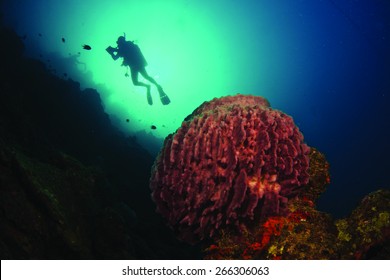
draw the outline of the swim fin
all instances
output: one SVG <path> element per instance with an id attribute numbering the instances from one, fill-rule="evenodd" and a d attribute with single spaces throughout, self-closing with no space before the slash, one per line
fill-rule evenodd
<path id="1" fill-rule="evenodd" d="M 162 87 L 158 87 L 159 97 L 160 95 L 160 100 L 163 105 L 167 105 L 170 104 L 170 100 L 169 98 L 163 90 Z"/>

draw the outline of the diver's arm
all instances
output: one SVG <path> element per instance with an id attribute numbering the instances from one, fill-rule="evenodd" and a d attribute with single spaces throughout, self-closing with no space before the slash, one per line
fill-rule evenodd
<path id="1" fill-rule="evenodd" d="M 118 53 L 116 54 L 111 54 L 111 57 L 115 60 L 116 60 L 120 57 Z"/>
<path id="2" fill-rule="evenodd" d="M 120 57 L 118 53 L 118 49 L 116 48 L 114 48 L 110 46 L 106 48 L 106 51 L 111 55 L 112 59 L 116 60 Z M 116 52 L 116 54 L 113 53 Z"/>

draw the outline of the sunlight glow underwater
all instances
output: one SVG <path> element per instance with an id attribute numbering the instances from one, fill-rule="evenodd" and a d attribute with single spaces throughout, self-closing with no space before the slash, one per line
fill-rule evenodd
<path id="1" fill-rule="evenodd" d="M 257 82 L 272 74 L 278 59 L 274 59 L 270 48 L 274 47 L 270 39 L 268 46 L 264 43 L 269 35 L 264 35 L 260 48 L 253 39 L 262 32 L 261 27 L 254 31 L 244 18 L 248 15 L 232 6 L 224 5 L 222 14 L 221 7 L 216 1 L 214 5 L 204 1 L 193 3 L 189 1 L 123 1 L 119 0 L 103 1 L 80 1 L 76 0 L 58 1 L 41 1 L 25 0 L 8 4 L 15 17 L 10 19 L 20 36 L 26 36 L 27 53 L 41 59 L 56 70 L 59 76 L 64 75 L 80 82 L 82 87 L 98 88 L 107 113 L 112 116 L 113 123 L 129 134 L 142 130 L 162 139 L 177 129 L 184 118 L 203 102 L 219 96 L 241 93 L 260 94 Z M 116 48 L 116 39 L 125 32 L 127 40 L 134 40 L 140 47 L 148 63 L 147 72 L 161 84 L 172 101 L 170 105 L 164 107 L 159 101 L 156 89 L 152 86 L 153 106 L 149 106 L 146 101 L 145 87 L 133 87 L 130 77 L 125 77 L 126 70 L 119 60 L 114 62 L 104 49 L 110 45 Z M 56 63 L 55 56 L 61 56 L 69 62 Z M 84 43 L 93 47 L 89 51 L 81 48 Z M 256 73 L 247 72 L 249 68 L 256 69 Z M 66 69 L 61 69 L 61 64 L 69 64 Z M 281 56 L 277 52 L 274 48 L 275 57 Z M 157 129 L 150 130 L 153 124 Z M 256 66 L 255 62 L 263 65 Z M 245 46 L 239 49 L 238 45 Z"/>
<path id="2" fill-rule="evenodd" d="M 105 1 L 79 0 L 22 0 L 9 2 L 4 17 L 25 40 L 27 53 L 44 61 L 60 75 L 80 82 L 82 88 L 91 87 L 99 91 L 106 111 L 115 125 L 129 135 L 159 137 L 160 141 L 179 127 L 183 119 L 202 103 L 216 97 L 239 93 L 259 95 L 268 99 L 274 108 L 279 108 L 294 117 L 300 127 L 299 119 L 307 112 L 307 93 L 322 87 L 324 92 L 341 90 L 337 86 L 340 74 L 349 71 L 353 80 L 353 69 L 359 69 L 350 63 L 360 54 L 339 46 L 345 33 L 353 30 L 328 2 L 307 7 L 308 3 L 293 5 L 287 1 L 274 2 L 245 0 L 242 4 L 226 0 L 206 1 L 164 0 L 134 1 L 116 0 Z M 126 70 L 119 60 L 113 61 L 105 50 L 109 45 L 115 47 L 117 38 L 125 33 L 127 40 L 134 40 L 140 47 L 148 63 L 146 71 L 161 84 L 171 100 L 171 104 L 164 106 L 160 103 L 156 89 L 152 86 L 153 106 L 147 105 L 145 88 L 133 86 L 130 77 L 125 77 Z M 316 94 L 315 98 L 319 103 L 332 102 L 328 97 Z M 81 49 L 84 44 L 91 45 L 91 50 Z M 355 45 L 356 36 L 351 39 Z M 306 126 L 314 126 L 309 121 Z M 317 121 L 314 127 L 320 127 Z"/>
<path id="3" fill-rule="evenodd" d="M 26 44 L 36 44 L 37 52 L 35 56 L 43 53 L 43 61 L 46 53 L 57 52 L 66 58 L 72 55 L 76 66 L 81 73 L 66 73 L 69 77 L 81 82 L 82 87 L 98 87 L 107 112 L 116 116 L 122 129 L 132 131 L 143 130 L 150 131 L 151 125 L 155 125 L 157 129 L 151 132 L 158 137 L 164 137 L 175 130 L 189 113 L 204 101 L 219 95 L 227 94 L 223 87 L 231 77 L 224 72 L 225 66 L 226 48 L 214 23 L 206 10 L 200 10 L 195 7 L 189 7 L 182 1 L 90 1 L 75 1 L 25 1 L 23 21 L 18 22 L 20 35 L 26 34 Z M 156 89 L 152 86 L 153 106 L 149 106 L 146 101 L 145 87 L 133 87 L 130 77 L 125 77 L 126 68 L 121 66 L 121 60 L 113 61 L 104 49 L 109 45 L 116 47 L 117 37 L 125 33 L 128 40 L 134 40 L 140 47 L 148 63 L 146 71 L 162 85 L 172 102 L 169 106 L 163 106 L 159 100 Z M 90 51 L 81 49 L 84 43 L 93 47 Z M 68 69 L 57 69 L 60 76 Z M 20 13 L 21 7 L 17 7 Z"/>

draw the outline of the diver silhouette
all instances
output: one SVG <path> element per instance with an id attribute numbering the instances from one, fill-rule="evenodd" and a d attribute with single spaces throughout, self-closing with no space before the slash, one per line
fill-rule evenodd
<path id="1" fill-rule="evenodd" d="M 123 58 L 122 66 L 128 67 L 130 68 L 133 85 L 145 87 L 147 90 L 147 100 L 149 105 L 153 104 L 151 93 L 151 85 L 141 82 L 138 79 L 139 72 L 146 80 L 155 85 L 159 93 L 160 99 L 163 105 L 168 105 L 170 102 L 170 100 L 163 90 L 161 86 L 148 74 L 145 68 L 147 65 L 146 59 L 144 57 L 139 47 L 132 41 L 126 41 L 125 36 L 119 36 L 117 40 L 117 49 L 110 46 L 105 49 L 111 56 L 115 60 L 121 57 Z M 128 76 L 127 72 L 125 75 Z"/>

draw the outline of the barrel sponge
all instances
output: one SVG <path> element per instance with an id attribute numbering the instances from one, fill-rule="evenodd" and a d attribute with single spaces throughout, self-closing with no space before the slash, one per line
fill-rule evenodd
<path id="1" fill-rule="evenodd" d="M 266 99 L 258 96 L 239 95 L 216 98 L 209 102 L 205 102 L 184 120 L 180 128 L 165 139 L 163 147 L 153 166 L 150 182 L 152 197 L 157 206 L 157 210 L 181 239 L 193 243 L 206 238 L 213 237 L 220 229 L 233 227 L 239 231 L 255 220 L 275 215 L 287 215 L 287 201 L 298 194 L 308 182 L 309 153 L 310 149 L 303 141 L 303 137 L 292 118 L 280 111 L 272 109 Z"/>

